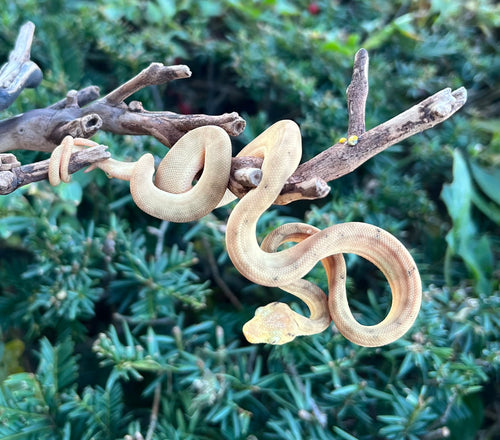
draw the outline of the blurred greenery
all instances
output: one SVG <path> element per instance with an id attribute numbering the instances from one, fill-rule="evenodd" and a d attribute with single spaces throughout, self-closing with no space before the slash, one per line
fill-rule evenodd
<path id="1" fill-rule="evenodd" d="M 386 347 L 371 350 L 353 345 L 332 328 L 317 336 L 300 338 L 284 346 L 251 346 L 242 338 L 241 327 L 257 307 L 280 297 L 304 313 L 306 307 L 281 291 L 251 285 L 234 270 L 224 249 L 224 227 L 228 211 L 223 208 L 195 223 L 173 225 L 150 218 L 133 206 L 126 183 L 107 180 L 101 172 L 74 175 L 72 183 L 54 189 L 42 181 L 0 198 L 0 439 L 116 439 L 141 432 L 146 439 L 452 439 L 495 439 L 500 437 L 500 308 L 498 259 L 500 254 L 500 55 L 500 8 L 493 0 L 343 1 L 267 0 L 253 1 L 134 0 L 21 0 L 0 3 L 0 63 L 7 59 L 21 25 L 29 19 L 37 25 L 31 57 L 44 71 L 44 80 L 36 90 L 25 90 L 10 108 L 0 114 L 2 119 L 61 100 L 67 91 L 94 84 L 105 94 L 151 63 L 187 64 L 193 72 L 192 78 L 145 90 L 135 95 L 149 109 L 215 114 L 235 110 L 247 119 L 247 130 L 233 142 L 237 150 L 277 119 L 290 118 L 299 123 L 304 137 L 304 159 L 314 156 L 347 133 L 346 93 L 355 52 L 364 46 L 370 53 L 370 93 L 367 106 L 367 128 L 374 127 L 445 87 L 467 87 L 469 99 L 465 107 L 445 123 L 386 150 L 349 175 L 331 183 L 332 191 L 326 199 L 278 208 L 266 214 L 258 226 L 260 235 L 295 217 L 321 228 L 344 221 L 365 221 L 389 230 L 407 245 L 420 268 L 425 296 L 417 323 L 404 338 Z M 382 319 L 391 297 L 375 267 L 350 255 L 347 261 L 350 305 L 366 323 Z M 163 156 L 163 147 L 152 139 L 99 133 L 95 137 L 121 158 L 135 157 L 147 150 Z M 45 158 L 40 153 L 18 153 L 23 163 Z M 318 268 L 308 278 L 326 288 L 326 280 Z"/>

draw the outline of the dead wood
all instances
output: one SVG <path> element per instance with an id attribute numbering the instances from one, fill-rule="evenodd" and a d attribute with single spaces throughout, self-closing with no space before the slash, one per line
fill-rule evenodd
<path id="1" fill-rule="evenodd" d="M 197 127 L 208 125 L 218 125 L 234 136 L 240 134 L 245 126 L 245 121 L 235 112 L 216 116 L 202 115 L 181 115 L 166 111 L 157 112 L 145 110 L 139 101 L 124 102 L 131 95 L 147 86 L 156 85 L 192 76 L 189 68 L 183 65 L 165 66 L 159 63 L 153 63 L 140 73 L 99 100 L 99 89 L 93 86 L 77 91 L 70 91 L 64 99 L 46 108 L 33 110 L 21 115 L 0 122 L 0 152 L 24 149 L 51 152 L 67 134 L 76 137 L 90 137 L 99 129 L 122 135 L 151 135 L 168 147 L 172 145 L 185 133 Z M 298 199 L 317 199 L 325 196 L 331 191 L 327 183 L 351 172 L 372 157 L 389 147 L 413 135 L 433 127 L 450 117 L 465 104 L 467 97 L 466 89 L 462 88 L 452 91 L 448 87 L 384 123 L 365 132 L 365 110 L 368 93 L 368 52 L 361 48 L 355 56 L 351 83 L 346 91 L 348 120 L 347 141 L 338 142 L 310 160 L 300 165 L 285 185 L 276 203 L 285 204 Z M 229 188 L 240 198 L 260 182 L 262 159 L 250 157 L 233 158 Z M 16 176 L 5 175 L 0 178 L 3 195 L 24 184 L 43 179 L 47 172 L 48 163 L 44 161 L 32 168 L 16 167 L 6 164 Z M 82 168 L 74 162 L 80 153 L 74 153 L 69 170 Z M 90 161 L 99 160 L 98 156 L 91 155 Z M 31 41 L 28 37 L 28 59 Z M 33 180 L 26 176 L 34 172 Z M 4 162 L 16 160 L 4 158 Z"/>
<path id="2" fill-rule="evenodd" d="M 15 159 L 15 156 L 9 153 L 0 154 L 0 195 L 8 194 L 20 187 L 35 182 L 48 179 L 49 159 L 21 166 L 19 162 Z M 93 163 L 101 161 L 110 158 L 111 154 L 107 150 L 107 146 L 103 145 L 99 145 L 72 154 L 68 170 L 71 174 Z"/>
<path id="3" fill-rule="evenodd" d="M 21 27 L 13 50 L 9 56 L 8 62 L 3 65 L 0 69 L 0 111 L 8 108 L 24 88 L 34 88 L 38 86 L 42 79 L 42 74 L 41 70 L 34 62 L 30 60 L 30 53 L 35 27 L 32 22 L 28 22 Z"/>
<path id="4" fill-rule="evenodd" d="M 104 97 L 90 102 L 85 107 L 80 106 L 91 99 L 97 90 L 87 88 L 79 92 L 69 91 L 65 100 L 43 109 L 35 109 L 18 116 L 0 122 L 0 152 L 12 151 L 21 149 L 51 152 L 62 140 L 66 135 L 88 138 L 95 134 L 99 129 L 121 135 L 152 135 L 169 148 L 184 134 L 191 129 L 205 125 L 218 125 L 234 136 L 240 134 L 245 126 L 245 122 L 236 112 L 219 115 L 180 115 L 169 111 L 153 112 L 145 110 L 140 102 L 136 101 L 126 104 L 123 100 L 142 88 L 152 85 L 158 85 L 175 79 L 188 78 L 191 74 L 189 67 L 182 65 L 168 66 L 158 63 L 153 63 L 136 76 Z"/>
<path id="5" fill-rule="evenodd" d="M 368 53 L 362 48 L 355 56 L 352 81 L 347 90 L 348 124 L 348 136 L 356 135 L 358 139 L 354 142 L 338 142 L 308 161 L 300 165 L 285 185 L 275 204 L 285 204 L 298 199 L 317 199 L 327 195 L 330 189 L 326 183 L 350 173 L 373 156 L 411 136 L 431 128 L 449 118 L 464 105 L 467 99 L 466 89 L 462 87 L 453 92 L 449 87 L 440 91 L 393 118 L 365 132 L 365 105 L 368 93 Z M 239 181 L 236 171 L 240 168 L 260 169 L 262 159 L 248 157 L 233 159 L 232 181 L 230 189 L 240 198 L 256 184 L 246 185 L 244 181 Z"/>

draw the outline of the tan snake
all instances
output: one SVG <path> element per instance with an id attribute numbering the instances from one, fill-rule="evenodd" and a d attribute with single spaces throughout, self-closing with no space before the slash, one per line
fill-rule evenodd
<path id="1" fill-rule="evenodd" d="M 333 225 L 321 231 L 304 223 L 292 223 L 281 226 L 266 237 L 261 246 L 257 243 L 256 228 L 258 219 L 276 200 L 285 182 L 298 166 L 301 155 L 301 135 L 298 126 L 292 121 L 284 120 L 274 124 L 247 145 L 238 155 L 263 157 L 261 183 L 242 198 L 230 214 L 226 231 L 226 243 L 229 256 L 237 269 L 251 281 L 266 286 L 278 286 L 303 300 L 311 310 L 309 319 L 293 311 L 285 304 L 276 302 L 257 309 L 254 318 L 244 325 L 244 334 L 251 343 L 285 344 L 299 335 L 314 334 L 323 331 L 333 320 L 339 331 L 352 342 L 365 346 L 377 346 L 387 344 L 401 337 L 412 325 L 418 313 L 421 301 L 421 283 L 416 265 L 406 248 L 392 235 L 376 226 L 355 222 Z M 125 163 L 110 159 L 96 165 L 112 176 L 130 181 L 131 193 L 136 204 L 147 213 L 156 217 L 179 222 L 199 219 L 218 206 L 226 190 L 229 177 L 231 158 L 231 143 L 227 134 L 218 127 L 204 126 L 191 131 L 178 141 L 161 162 L 153 185 L 154 161 L 152 155 L 146 154 L 135 163 Z M 379 324 L 372 326 L 363 326 L 356 321 L 350 310 L 345 291 L 346 270 L 342 253 L 354 253 L 374 263 L 385 274 L 392 292 L 392 306 L 386 318 Z M 92 141 L 64 139 L 62 146 L 54 151 L 49 172 L 51 183 L 57 184 L 59 179 L 68 180 L 67 165 L 72 145 L 81 146 L 95 145 Z M 303 278 L 319 260 L 327 272 L 329 292 L 328 299 L 319 287 Z M 197 184 L 191 188 L 193 177 L 203 167 L 204 171 Z M 298 242 L 293 247 L 283 250 L 277 248 L 284 242 Z"/>
<path id="2" fill-rule="evenodd" d="M 301 135 L 298 126 L 292 121 L 285 121 L 275 123 L 246 146 L 240 154 L 263 157 L 262 180 L 259 185 L 244 196 L 235 207 L 229 218 L 226 231 L 226 242 L 228 254 L 238 271 L 253 282 L 266 286 L 288 287 L 298 281 L 311 270 L 317 262 L 335 254 L 354 253 L 372 262 L 383 272 L 389 283 L 392 293 L 392 306 L 386 318 L 376 326 L 362 326 L 354 319 L 348 304 L 345 291 L 345 265 L 337 258 L 329 271 L 329 307 L 330 315 L 340 332 L 354 343 L 365 346 L 377 346 L 387 344 L 401 337 L 412 325 L 419 311 L 421 300 L 421 282 L 415 262 L 404 246 L 389 233 L 375 226 L 362 223 L 347 223 L 334 225 L 317 232 L 307 225 L 301 224 L 284 225 L 275 233 L 281 235 L 276 239 L 270 238 L 268 243 L 264 242 L 264 250 L 259 246 L 256 236 L 256 226 L 259 218 L 271 205 L 278 196 L 285 182 L 298 166 L 301 156 Z M 259 310 L 253 320 L 246 324 L 246 335 L 254 342 L 266 342 L 276 344 L 288 342 L 300 333 L 302 326 L 290 309 L 280 306 L 280 314 L 268 313 L 268 309 Z M 292 247 L 281 251 L 275 251 L 281 241 L 301 241 Z M 311 309 L 313 319 L 317 318 L 315 309 Z M 310 300 L 316 304 L 315 295 L 311 295 Z M 277 306 L 266 306 L 275 310 Z"/>
<path id="3" fill-rule="evenodd" d="M 112 177 L 130 181 L 130 190 L 133 200 L 140 209 L 154 217 L 174 222 L 187 222 L 200 219 L 216 208 L 226 192 L 231 166 L 231 143 L 227 134 L 222 128 L 214 126 L 207 126 L 194 129 L 182 136 L 163 158 L 157 169 L 154 184 L 152 178 L 155 172 L 154 157 L 150 154 L 145 154 L 136 162 L 124 162 L 110 159 L 94 164 Z M 96 146 L 95 142 L 85 139 L 67 136 L 53 152 L 49 166 L 49 182 L 55 186 L 61 181 L 69 182 L 68 165 L 72 151 L 87 146 Z M 204 171 L 195 186 L 191 185 L 193 180 L 202 167 Z"/>

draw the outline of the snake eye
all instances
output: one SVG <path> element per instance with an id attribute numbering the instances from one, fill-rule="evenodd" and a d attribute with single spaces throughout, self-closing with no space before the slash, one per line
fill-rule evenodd
<path id="1" fill-rule="evenodd" d="M 338 142 L 344 144 L 347 140 L 347 138 L 343 137 L 341 137 Z"/>

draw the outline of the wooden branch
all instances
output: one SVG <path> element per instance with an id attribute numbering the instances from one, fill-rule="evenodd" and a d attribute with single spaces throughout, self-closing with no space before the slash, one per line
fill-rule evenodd
<path id="1" fill-rule="evenodd" d="M 346 91 L 347 99 L 347 105 L 349 121 L 348 126 L 348 137 L 354 135 L 360 137 L 365 131 L 365 108 L 369 89 L 368 82 L 368 64 L 369 60 L 368 53 L 365 49 L 360 49 L 355 56 L 353 70 L 352 80 Z"/>
<path id="2" fill-rule="evenodd" d="M 388 121 L 365 133 L 365 108 L 368 91 L 368 53 L 362 48 L 355 57 L 352 81 L 347 90 L 347 103 L 349 120 L 348 136 L 356 135 L 358 139 L 354 142 L 339 142 L 327 149 L 310 160 L 300 165 L 284 186 L 280 196 L 274 203 L 279 204 L 286 204 L 299 199 L 315 199 L 324 197 L 330 192 L 327 183 L 351 172 L 375 155 L 411 136 L 431 128 L 449 118 L 464 105 L 467 99 L 467 92 L 463 87 L 453 91 L 449 88 L 442 90 Z M 256 185 L 254 181 L 250 186 L 240 178 L 239 169 L 260 169 L 263 159 L 247 157 L 233 158 L 231 179 L 229 187 L 234 194 L 241 198 L 247 192 Z"/>
<path id="3" fill-rule="evenodd" d="M 8 194 L 20 187 L 33 182 L 44 180 L 48 178 L 48 173 L 49 159 L 42 161 L 22 166 L 15 160 L 15 156 L 11 154 L 0 154 L 0 195 Z M 69 173 L 73 173 L 95 162 L 98 162 L 111 157 L 106 145 L 99 145 L 72 154 L 68 169 Z M 9 170 L 1 171 L 1 169 L 10 168 Z"/>
<path id="4" fill-rule="evenodd" d="M 180 115 L 170 112 L 148 112 L 136 101 L 127 105 L 123 100 L 147 86 L 163 84 L 172 80 L 191 77 L 191 72 L 186 65 L 166 66 L 160 63 L 153 63 L 140 73 L 99 100 L 99 91 L 97 87 L 86 88 L 79 92 L 69 91 L 66 99 L 43 109 L 36 109 L 10 119 L 0 121 L 0 153 L 21 149 L 51 152 L 67 134 L 76 137 L 90 137 L 99 129 L 123 135 L 151 135 L 170 148 L 183 134 L 192 129 L 204 125 L 218 125 L 234 136 L 240 134 L 245 126 L 245 121 L 236 113 L 225 114 L 216 116 L 201 115 Z M 21 91 L 19 78 L 26 78 L 26 66 L 36 66 L 29 59 L 29 51 L 34 30 L 34 25 L 28 22 L 21 30 L 16 47 L 9 60 L 0 73 L 1 86 L 15 87 L 16 94 Z M 29 83 L 25 81 L 23 87 L 35 84 L 33 74 Z M 9 100 L 12 93 L 9 88 L 5 99 Z M 3 96 L 0 88 L 0 103 Z"/>
<path id="5" fill-rule="evenodd" d="M 100 94 L 99 87 L 95 86 L 89 86 L 76 92 L 76 102 L 78 107 L 82 107 L 99 98 Z M 67 97 L 55 103 L 48 107 L 49 109 L 59 110 L 63 109 L 68 106 L 68 97 L 71 93 L 71 91 L 67 93 Z"/>
<path id="6" fill-rule="evenodd" d="M 41 70 L 34 62 L 30 60 L 30 53 L 35 27 L 32 22 L 28 22 L 21 27 L 13 50 L 9 56 L 8 62 L 3 65 L 0 69 L 0 110 L 8 108 L 21 92 L 25 88 L 34 88 L 38 86 L 42 79 L 42 74 Z"/>
<path id="7" fill-rule="evenodd" d="M 44 109 L 36 109 L 0 122 L 0 152 L 12 151 L 21 149 L 51 152 L 67 134 L 76 137 L 89 137 L 99 129 L 122 135 L 151 135 L 170 148 L 185 132 L 197 127 L 207 125 L 219 125 L 231 135 L 235 136 L 241 133 L 245 126 L 245 122 L 236 112 L 213 116 L 200 114 L 196 115 L 181 115 L 171 112 L 152 112 L 144 110 L 141 103 L 134 101 L 127 105 L 122 100 L 138 90 L 151 85 L 159 84 L 176 79 L 188 77 L 191 73 L 187 66 L 165 66 L 159 63 L 153 63 L 136 76 L 104 97 L 90 103 L 82 108 L 80 104 L 90 99 L 97 92 L 96 88 L 88 89 L 79 92 L 69 91 L 66 99 Z"/>
<path id="8" fill-rule="evenodd" d="M 364 133 L 355 146 L 337 143 L 310 160 L 300 165 L 291 180 L 298 182 L 307 180 L 312 176 L 316 176 L 328 182 L 351 172 L 372 157 L 391 146 L 409 137 L 433 127 L 449 118 L 465 104 L 467 97 L 466 89 L 462 87 L 452 92 L 450 88 L 442 90 L 386 122 Z"/>
<path id="9" fill-rule="evenodd" d="M 170 66 L 166 70 L 162 63 L 152 63 L 137 75 L 107 95 L 102 100 L 111 106 L 118 106 L 127 98 L 136 92 L 148 86 L 163 84 L 178 79 L 189 78 L 192 74 L 188 66 L 180 65 Z"/>
<path id="10" fill-rule="evenodd" d="M 0 122 L 0 152 L 23 149 L 51 152 L 68 133 L 74 137 L 90 137 L 99 129 L 122 135 L 151 135 L 170 148 L 187 131 L 205 125 L 219 125 L 231 135 L 239 135 L 245 127 L 245 121 L 235 112 L 216 116 L 202 115 L 181 115 L 167 111 L 155 112 L 145 110 L 140 102 L 134 100 L 127 105 L 124 100 L 145 87 L 191 76 L 188 66 L 165 66 L 159 63 L 153 63 L 140 73 L 99 100 L 99 89 L 94 86 L 77 91 L 70 91 L 64 99 L 44 109 L 36 109 L 14 118 Z M 286 204 L 299 199 L 314 199 L 326 196 L 330 189 L 327 183 L 354 170 L 367 160 L 390 146 L 446 120 L 465 104 L 467 97 L 466 89 L 462 88 L 452 92 L 449 88 L 439 92 L 390 120 L 365 133 L 365 110 L 368 93 L 368 53 L 361 48 L 355 56 L 351 83 L 346 91 L 348 115 L 347 141 L 337 143 L 307 162 L 300 165 L 285 185 L 276 204 Z M 260 182 L 262 160 L 253 157 L 233 159 L 229 187 L 239 198 Z M 9 192 L 21 185 L 47 177 L 45 161 L 31 169 L 29 165 L 15 168 L 5 156 L 4 165 L 13 170 L 0 173 L 9 173 L 0 178 L 0 187 Z M 33 179 L 25 176 L 30 173 L 34 173 Z M 31 41 L 28 37 L 28 57 Z M 353 134 L 358 138 L 351 141 Z"/>
<path id="11" fill-rule="evenodd" d="M 449 118 L 465 104 L 467 97 L 466 89 L 462 87 L 452 92 L 449 88 L 440 91 L 399 115 L 359 136 L 357 144 L 337 143 L 308 161 L 300 165 L 292 176 L 287 181 L 276 204 L 286 204 L 298 199 L 316 199 L 324 197 L 329 193 L 329 188 L 326 183 L 341 177 L 353 171 L 373 156 L 413 135 L 431 128 Z M 249 157 L 233 158 L 233 163 L 230 187 L 231 191 L 240 198 L 255 185 L 247 186 L 244 181 L 239 181 L 237 170 L 241 168 L 261 168 L 262 159 Z"/>

